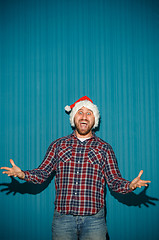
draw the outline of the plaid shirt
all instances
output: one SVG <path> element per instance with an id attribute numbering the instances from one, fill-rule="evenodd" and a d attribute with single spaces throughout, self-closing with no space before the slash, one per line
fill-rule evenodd
<path id="1" fill-rule="evenodd" d="M 24 171 L 25 175 L 25 180 L 35 183 L 41 183 L 45 181 L 54 170 L 56 171 L 55 182 L 56 193 L 55 206 L 56 210 L 64 214 L 83 215 L 89 215 L 96 214 L 104 204 L 104 194 L 106 182 L 113 191 L 124 193 L 130 192 L 129 186 L 130 182 L 122 178 L 120 173 L 115 155 L 111 146 L 102 140 L 94 134 L 91 138 L 82 142 L 77 138 L 75 132 L 70 135 L 59 139 L 51 143 L 45 156 L 44 160 L 38 168 L 33 170 Z"/>

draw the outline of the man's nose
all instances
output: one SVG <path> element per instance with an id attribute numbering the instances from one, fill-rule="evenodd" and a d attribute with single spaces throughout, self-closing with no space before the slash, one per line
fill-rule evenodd
<path id="1" fill-rule="evenodd" d="M 87 119 L 87 113 L 83 113 L 83 117 L 82 115 L 83 119 Z"/>

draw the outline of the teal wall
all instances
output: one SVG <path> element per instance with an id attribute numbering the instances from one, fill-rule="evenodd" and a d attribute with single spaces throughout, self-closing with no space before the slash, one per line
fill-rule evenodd
<path id="1" fill-rule="evenodd" d="M 33 169 L 40 164 L 50 143 L 57 138 L 67 135 L 72 131 L 69 122 L 69 117 L 64 110 L 65 105 L 71 104 L 81 96 L 88 95 L 99 107 L 101 114 L 101 125 L 97 135 L 111 144 L 116 154 L 121 172 L 124 178 L 131 180 L 138 175 L 140 168 L 144 170 L 143 179 L 148 179 L 152 181 L 148 189 L 140 189 L 131 194 L 125 196 L 111 193 L 108 189 L 106 197 L 107 207 L 107 221 L 110 240 L 120 239 L 125 240 L 157 240 L 159 236 L 158 226 L 159 216 L 159 180 L 158 176 L 159 162 L 159 146 L 158 142 L 159 130 L 159 2 L 150 0 L 36 0 L 6 0 L 0 2 L 0 105 L 0 166 L 10 166 L 9 159 L 11 158 L 23 169 Z M 51 240 L 51 226 L 54 208 L 55 191 L 53 179 L 40 186 L 29 184 L 19 180 L 9 178 L 5 175 L 0 174 L 0 240 L 32 239 Z"/>

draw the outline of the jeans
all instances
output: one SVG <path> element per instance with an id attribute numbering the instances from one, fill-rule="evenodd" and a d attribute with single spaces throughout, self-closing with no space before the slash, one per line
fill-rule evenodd
<path id="1" fill-rule="evenodd" d="M 89 216 L 78 216 L 61 214 L 55 210 L 54 212 L 54 216 L 52 226 L 52 240 L 106 240 L 107 229 L 105 219 L 104 208 L 102 208 L 97 214 Z"/>

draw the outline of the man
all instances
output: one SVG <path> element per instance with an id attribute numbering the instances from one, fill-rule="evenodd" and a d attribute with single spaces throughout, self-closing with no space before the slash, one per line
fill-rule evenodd
<path id="1" fill-rule="evenodd" d="M 55 180 L 56 195 L 54 217 L 52 227 L 52 234 L 53 240 L 73 240 L 77 239 L 84 240 L 105 240 L 107 231 L 104 215 L 104 207 L 105 203 L 104 196 L 104 191 L 106 183 L 108 184 L 109 188 L 116 192 L 125 193 L 130 192 L 138 187 L 146 186 L 151 181 L 144 181 L 140 179 L 143 172 L 142 169 L 137 177 L 131 182 L 123 179 L 120 173 L 115 155 L 111 146 L 96 136 L 92 129 L 98 127 L 100 115 L 97 106 L 93 104 L 92 100 L 86 96 L 84 96 L 71 105 L 65 107 L 65 111 L 71 111 L 70 116 L 70 122 L 72 127 L 75 128 L 74 132 L 70 135 L 59 139 L 51 143 L 45 156 L 44 160 L 38 168 L 33 170 L 23 171 L 14 164 L 13 160 L 10 160 L 13 168 L 3 167 L 1 169 L 7 170 L 2 173 L 36 183 L 43 183 L 55 169 L 56 173 Z"/>

